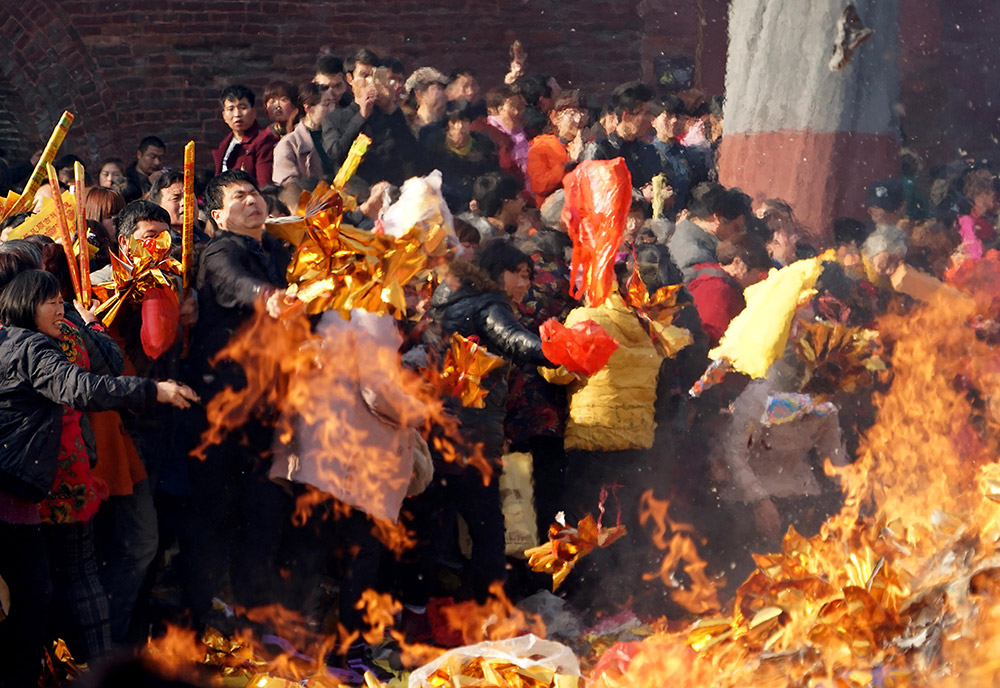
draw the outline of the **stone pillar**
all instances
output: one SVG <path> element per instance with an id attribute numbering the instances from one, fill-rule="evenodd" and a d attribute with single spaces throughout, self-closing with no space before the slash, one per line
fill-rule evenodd
<path id="1" fill-rule="evenodd" d="M 837 21 L 847 3 L 843 0 L 733 0 L 730 11 L 724 132 L 720 153 L 720 182 L 739 187 L 756 199 L 779 197 L 789 202 L 815 239 L 823 243 L 830 235 L 832 218 L 843 214 L 864 218 L 862 204 L 866 185 L 873 180 L 898 174 L 898 126 L 895 107 L 899 97 L 898 30 L 899 0 L 858 0 L 855 5 L 864 24 L 875 34 L 855 52 L 847 65 L 840 71 L 829 70 Z"/>

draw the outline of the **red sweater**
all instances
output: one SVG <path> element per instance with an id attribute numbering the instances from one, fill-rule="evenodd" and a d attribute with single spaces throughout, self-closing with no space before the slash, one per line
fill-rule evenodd
<path id="1" fill-rule="evenodd" d="M 270 127 L 262 128 L 256 122 L 245 132 L 243 141 L 235 146 L 229 157 L 227 170 L 242 169 L 255 178 L 259 187 L 263 187 L 271 183 L 273 164 L 273 150 L 278 141 L 278 137 L 271 131 Z M 222 141 L 219 147 L 213 151 L 213 156 L 217 175 L 222 172 L 223 159 L 233 138 L 231 131 Z"/>
<path id="2" fill-rule="evenodd" d="M 722 270 L 721 264 L 715 263 L 702 263 L 693 266 L 695 276 L 687 286 L 692 297 L 702 323 L 704 331 L 712 347 L 717 346 L 732 319 L 746 307 L 742 290 L 736 282 Z"/>

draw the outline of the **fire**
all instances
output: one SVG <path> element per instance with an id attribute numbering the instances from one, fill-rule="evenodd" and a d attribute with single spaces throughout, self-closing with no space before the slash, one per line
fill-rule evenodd
<path id="1" fill-rule="evenodd" d="M 1000 418 L 992 414 L 998 391 L 997 358 L 974 324 L 975 300 L 948 299 L 922 307 L 910 314 L 883 318 L 878 330 L 890 345 L 893 375 L 890 389 L 878 396 L 878 422 L 863 438 L 856 463 L 826 472 L 839 478 L 845 493 L 844 509 L 826 522 L 817 536 L 807 539 L 790 528 L 778 553 L 754 555 L 758 568 L 739 588 L 729 617 L 701 619 L 684 632 L 656 634 L 639 645 L 624 669 L 593 676 L 595 683 L 610 686 L 708 685 L 839 686 L 898 685 L 995 685 L 1000 678 L 1000 546 L 1000 469 L 995 461 L 1000 449 Z M 691 534 L 667 517 L 668 504 L 644 498 L 642 519 L 654 521 L 653 541 L 669 551 L 662 570 L 671 572 L 686 552 L 676 541 Z"/>
<path id="2" fill-rule="evenodd" d="M 643 579 L 648 581 L 658 578 L 671 589 L 671 598 L 688 611 L 698 614 L 719 610 L 722 606 L 718 599 L 719 582 L 712 581 L 705 572 L 707 564 L 698 553 L 695 530 L 692 525 L 674 521 L 669 516 L 669 500 L 656 500 L 651 489 L 643 493 L 640 500 L 639 522 L 643 527 L 651 520 L 655 526 L 651 534 L 652 542 L 658 549 L 667 551 L 658 572 L 644 574 Z M 680 563 L 684 563 L 684 572 L 690 581 L 690 588 L 682 587 L 675 575 Z M 668 533 L 674 533 L 668 542 L 666 538 Z"/>
<path id="3" fill-rule="evenodd" d="M 247 384 L 242 390 L 224 389 L 209 402 L 206 408 L 210 426 L 195 454 L 202 457 L 207 447 L 222 440 L 227 433 L 261 416 L 275 424 L 278 451 L 289 455 L 288 462 L 309 461 L 315 483 L 332 485 L 349 495 L 371 515 L 375 537 L 397 554 L 415 545 L 414 536 L 395 516 L 410 479 L 409 464 L 401 460 L 398 453 L 379 446 L 345 409 L 358 404 L 365 384 L 345 361 L 356 361 L 373 375 L 390 380 L 399 391 L 392 400 L 399 424 L 417 426 L 445 461 L 463 461 L 480 469 L 486 481 L 493 472 L 478 446 L 468 447 L 461 442 L 456 419 L 446 414 L 437 388 L 401 365 L 394 343 L 365 340 L 360 348 L 356 339 L 336 328 L 325 335 L 315 332 L 301 309 L 294 308 L 276 320 L 260 310 L 220 354 L 220 358 L 238 361 L 246 372 Z M 332 500 L 329 493 L 311 486 L 297 500 L 293 523 L 303 525 L 315 508 Z M 335 518 L 348 514 L 350 509 L 338 499 L 328 510 Z"/>
<path id="4" fill-rule="evenodd" d="M 545 637 L 545 626 L 540 618 L 523 612 L 515 607 L 505 593 L 501 583 L 497 582 L 490 586 L 490 597 L 484 604 L 480 605 L 472 601 L 462 602 L 443 608 L 443 613 L 448 626 L 453 632 L 456 645 L 471 645 L 487 640 L 498 640 L 511 638 L 529 633 L 541 637 Z"/>

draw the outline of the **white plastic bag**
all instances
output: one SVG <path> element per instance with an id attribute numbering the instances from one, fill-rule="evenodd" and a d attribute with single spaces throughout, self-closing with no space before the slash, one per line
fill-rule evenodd
<path id="1" fill-rule="evenodd" d="M 454 666 L 463 665 L 480 657 L 508 662 L 522 668 L 542 667 L 554 670 L 557 674 L 553 684 L 562 688 L 575 688 L 580 678 L 579 661 L 570 648 L 559 643 L 539 638 L 531 633 L 520 637 L 496 641 L 486 641 L 473 645 L 456 648 L 447 652 L 432 662 L 421 667 L 410 674 L 408 688 L 424 688 L 430 685 L 428 678 L 442 666 Z"/>
<path id="2" fill-rule="evenodd" d="M 435 170 L 424 177 L 413 177 L 403 183 L 399 199 L 386 210 L 381 219 L 381 226 L 384 233 L 399 239 L 413 228 L 418 228 L 424 235 L 436 225 L 443 226 L 447 232 L 449 244 L 454 245 L 458 243 L 454 231 L 452 215 L 441 193 L 441 173 Z"/>

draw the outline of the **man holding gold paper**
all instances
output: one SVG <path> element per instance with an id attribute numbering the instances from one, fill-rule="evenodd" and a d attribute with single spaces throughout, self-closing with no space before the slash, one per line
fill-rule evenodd
<path id="1" fill-rule="evenodd" d="M 270 597 L 281 588 L 276 560 L 282 533 L 281 524 L 287 521 L 292 509 L 286 494 L 266 476 L 270 465 L 256 460 L 271 448 L 273 430 L 267 422 L 253 422 L 227 435 L 222 442 L 207 449 L 203 461 L 194 460 L 191 464 L 193 494 L 189 509 L 190 525 L 181 548 L 190 553 L 188 563 L 193 573 L 188 578 L 190 601 L 197 616 L 209 612 L 213 595 L 219 594 L 229 579 L 239 604 L 254 606 L 275 601 Z M 268 208 L 251 174 L 240 170 L 231 170 L 212 179 L 205 192 L 206 207 L 217 229 L 201 255 L 197 283 L 200 309 L 199 320 L 192 332 L 190 363 L 194 376 L 193 383 L 208 400 L 225 387 L 241 388 L 246 384 L 243 367 L 229 360 L 214 362 L 213 358 L 243 324 L 253 317 L 257 303 L 263 299 L 279 300 L 284 294 L 285 274 L 289 256 L 281 242 L 263 230 Z M 205 422 L 203 417 L 191 419 L 193 426 Z M 196 441 L 201 432 L 191 431 L 188 435 Z"/>

